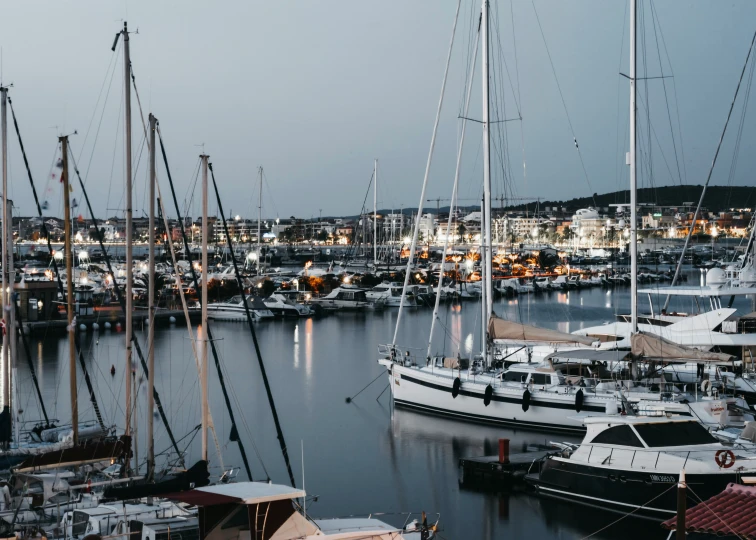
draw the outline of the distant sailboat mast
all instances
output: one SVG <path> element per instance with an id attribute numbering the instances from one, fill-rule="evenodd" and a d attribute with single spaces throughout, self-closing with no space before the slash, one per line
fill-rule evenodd
<path id="1" fill-rule="evenodd" d="M 258 275 L 260 274 L 261 266 L 261 232 L 262 210 L 263 182 L 263 166 L 258 167 L 259 175 L 259 194 L 258 215 L 257 238 L 256 258 L 257 270 Z"/>
<path id="2" fill-rule="evenodd" d="M 156 118 L 150 112 L 149 119 L 149 139 L 150 145 L 149 150 L 150 166 L 149 191 L 150 196 L 149 211 L 148 300 L 148 378 L 147 401 L 147 482 L 153 482 L 155 477 L 154 421 L 154 384 L 155 368 L 154 364 L 155 306 L 156 275 L 155 270 L 155 212 L 156 190 Z"/>

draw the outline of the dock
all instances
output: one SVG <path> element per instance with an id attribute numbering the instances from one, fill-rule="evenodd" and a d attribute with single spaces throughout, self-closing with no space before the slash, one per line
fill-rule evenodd
<path id="1" fill-rule="evenodd" d="M 524 478 L 526 474 L 539 472 L 542 461 L 545 457 L 559 452 L 559 450 L 540 445 L 532 447 L 528 451 L 509 455 L 509 440 L 500 438 L 499 445 L 499 455 L 464 458 L 460 458 L 459 463 L 460 474 L 459 483 L 461 488 L 488 491 L 504 491 L 524 486 Z"/>

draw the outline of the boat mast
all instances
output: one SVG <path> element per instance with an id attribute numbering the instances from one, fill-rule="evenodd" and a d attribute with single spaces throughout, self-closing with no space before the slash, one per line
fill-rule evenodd
<path id="1" fill-rule="evenodd" d="M 202 412 L 202 459 L 208 462 L 208 439 L 209 419 L 208 396 L 208 314 L 207 310 L 208 294 L 207 290 L 208 280 L 208 236 L 209 232 L 208 219 L 208 155 L 202 154 L 200 158 L 202 162 L 202 231 L 201 266 L 201 300 L 202 304 L 201 311 L 201 372 Z"/>
<path id="2" fill-rule="evenodd" d="M 483 284 L 485 303 L 485 316 L 482 322 L 484 333 L 487 332 L 488 321 L 493 311 L 492 254 L 491 231 L 490 223 L 491 215 L 491 176 L 490 151 L 489 68 L 489 0 L 483 0 L 482 17 L 482 89 L 483 94 L 482 98 L 483 150 L 483 170 L 484 176 L 483 205 L 483 213 L 481 223 L 481 242 L 483 246 L 481 253 L 484 264 Z M 485 361 L 487 344 L 483 343 L 484 359 Z"/>
<path id="3" fill-rule="evenodd" d="M 8 289 L 8 248 L 6 240 L 8 236 L 8 200 L 7 195 L 8 191 L 7 178 L 7 88 L 3 86 L 0 90 L 0 121 L 2 133 L 2 204 L 3 208 L 2 231 L 3 246 L 0 261 L 2 268 L 2 301 L 3 312 L 2 317 L 3 328 L 9 328 L 10 304 Z M 9 332 L 5 331 L 2 337 L 2 350 L 0 371 L 3 378 L 3 413 L 10 415 L 10 373 Z"/>
<path id="4" fill-rule="evenodd" d="M 71 237 L 72 233 L 70 200 L 69 194 L 68 157 L 68 136 L 62 136 L 58 138 L 61 144 L 62 164 L 61 178 L 63 185 L 64 213 L 64 249 L 67 279 L 66 292 L 69 351 L 69 374 L 73 440 L 74 445 L 78 445 L 78 415 L 77 382 L 75 348 L 75 338 L 76 326 L 74 314 L 74 286 L 73 255 Z"/>
<path id="5" fill-rule="evenodd" d="M 630 149 L 628 159 L 630 170 L 630 201 L 631 211 L 630 246 L 631 268 L 631 333 L 636 333 L 638 329 L 637 294 L 637 177 L 636 154 L 636 94 L 637 90 L 636 81 L 636 61 L 637 0 L 630 0 L 630 121 Z"/>
<path id="6" fill-rule="evenodd" d="M 133 272 L 132 231 L 133 227 L 132 204 L 132 147 L 131 124 L 131 96 L 129 36 L 126 22 L 125 21 L 122 33 L 124 41 L 124 82 L 125 86 L 124 97 L 125 121 L 125 153 L 126 177 L 126 295 L 125 332 L 126 347 L 125 408 L 125 425 L 124 432 L 127 436 L 131 434 L 132 406 L 132 390 L 131 386 L 133 370 L 132 366 L 133 300 Z"/>
<path id="7" fill-rule="evenodd" d="M 155 290 L 156 286 L 155 263 L 155 232 L 156 170 L 156 154 L 155 138 L 157 119 L 150 113 L 149 118 L 150 155 L 149 190 L 150 201 L 149 208 L 148 300 L 148 378 L 147 401 L 147 481 L 150 482 L 154 480 L 155 466 L 154 438 L 154 348 L 155 326 Z"/>
<path id="8" fill-rule="evenodd" d="M 260 264 L 261 250 L 261 232 L 262 210 L 262 201 L 263 179 L 263 169 L 261 165 L 258 169 L 259 171 L 259 194 L 258 217 L 257 240 L 257 271 L 258 275 L 260 274 L 261 262 Z M 241 290 L 242 294 L 245 293 Z M 234 249 L 231 246 L 230 249 Z"/>
<path id="9" fill-rule="evenodd" d="M 377 270 L 378 263 L 377 248 L 377 158 L 374 161 L 374 205 L 373 228 L 374 266 Z"/>

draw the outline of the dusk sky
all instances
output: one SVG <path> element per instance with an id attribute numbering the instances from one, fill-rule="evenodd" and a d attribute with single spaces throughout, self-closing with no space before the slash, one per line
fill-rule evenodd
<path id="1" fill-rule="evenodd" d="M 79 131 L 70 141 L 99 218 L 115 215 L 124 207 L 122 49 L 111 53 L 112 39 L 127 18 L 131 31 L 132 62 L 145 116 L 151 111 L 159 118 L 179 196 L 195 217 L 199 212 L 199 185 L 192 191 L 202 145 L 213 162 L 227 214 L 257 215 L 257 166 L 265 169 L 263 212 L 266 217 L 353 215 L 360 211 L 376 157 L 379 161 L 379 208 L 417 207 L 456 6 L 455 0 L 353 1 L 119 1 L 14 2 L 6 6 L 0 24 L 3 84 L 14 84 L 10 91 L 40 196 L 49 203 L 49 214 L 61 215 L 60 185 L 49 181 L 58 134 Z M 618 74 L 628 70 L 627 0 L 496 0 L 492 2 L 494 55 L 497 107 L 507 118 L 516 117 L 519 103 L 524 121 L 496 125 L 507 133 L 507 194 L 563 199 L 626 188 L 628 81 Z M 643 147 L 647 149 L 646 98 L 651 104 L 653 185 L 704 183 L 756 25 L 756 3 L 752 0 L 656 0 L 641 0 L 648 77 L 666 74 L 666 102 L 661 78 L 648 81 L 648 99 L 641 86 Z M 468 57 L 481 2 L 462 1 L 452 63 L 427 197 L 450 197 Z M 470 122 L 460 192 L 468 205 L 481 196 L 481 125 Z M 21 215 L 36 213 L 16 138 L 9 120 L 10 193 Z M 135 215 L 143 215 L 148 160 L 137 103 L 134 97 Z M 746 119 L 733 185 L 752 185 L 756 137 L 752 106 Z M 750 68 L 713 179 L 714 184 L 727 184 Z M 480 64 L 478 60 L 470 116 L 480 119 Z M 584 174 L 557 85 L 558 80 L 586 170 Z M 536 7 L 557 75 L 555 79 L 534 13 Z M 505 181 L 496 161 L 493 195 L 501 195 Z M 158 177 L 167 196 L 167 179 L 161 164 Z M 652 185 L 645 168 L 640 186 Z M 670 117 L 675 133 L 676 158 L 670 131 Z"/>

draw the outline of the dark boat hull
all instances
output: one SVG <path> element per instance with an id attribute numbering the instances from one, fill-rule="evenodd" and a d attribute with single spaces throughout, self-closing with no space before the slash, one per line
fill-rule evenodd
<path id="1" fill-rule="evenodd" d="M 588 464 L 563 461 L 551 458 L 543 463 L 539 474 L 529 475 L 526 479 L 540 494 L 582 504 L 663 520 L 676 513 L 677 495 L 675 487 L 678 481 L 678 475 L 654 471 L 626 470 L 592 466 Z M 723 491 L 729 483 L 737 483 L 740 479 L 734 471 L 704 474 L 686 474 L 686 482 L 698 498 L 705 500 Z"/>

